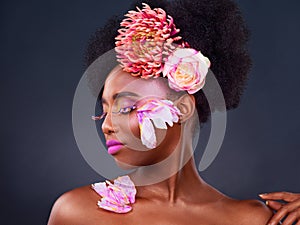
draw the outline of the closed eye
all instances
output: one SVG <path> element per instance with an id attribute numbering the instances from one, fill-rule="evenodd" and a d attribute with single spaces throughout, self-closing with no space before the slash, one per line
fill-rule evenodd
<path id="1" fill-rule="evenodd" d="M 122 115 L 128 114 L 137 108 L 134 104 L 133 106 L 131 106 L 120 108 L 120 110 L 116 112 L 112 112 L 112 113 L 117 114 L 124 114 Z M 105 118 L 107 114 L 107 112 L 103 112 L 100 116 L 92 116 L 92 119 L 95 120 L 100 120 Z"/>
<path id="2" fill-rule="evenodd" d="M 122 108 L 117 112 L 115 113 L 120 114 L 127 114 L 131 112 L 136 109 L 136 106 L 134 105 L 132 106 Z"/>

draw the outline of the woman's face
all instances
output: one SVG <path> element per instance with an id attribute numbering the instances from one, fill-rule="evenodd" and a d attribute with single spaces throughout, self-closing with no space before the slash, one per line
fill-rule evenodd
<path id="1" fill-rule="evenodd" d="M 102 126 L 102 130 L 106 139 L 109 154 L 113 155 L 117 163 L 122 167 L 130 168 L 132 166 L 142 166 L 151 165 L 160 162 L 170 155 L 178 143 L 180 138 L 180 124 L 175 124 L 166 130 L 159 129 L 155 129 L 155 131 L 157 142 L 157 147 L 153 149 L 149 149 L 143 145 L 140 136 L 140 130 L 135 107 L 137 107 L 147 99 L 151 98 L 160 99 L 167 99 L 167 95 L 170 90 L 164 78 L 143 79 L 138 77 L 135 77 L 124 71 L 118 65 L 110 74 L 106 80 L 103 92 L 102 99 L 103 112 L 107 114 L 104 119 Z M 128 166 L 123 165 L 128 163 Z"/>

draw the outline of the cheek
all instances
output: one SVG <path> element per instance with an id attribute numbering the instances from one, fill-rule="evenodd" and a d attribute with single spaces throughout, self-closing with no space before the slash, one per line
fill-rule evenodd
<path id="1" fill-rule="evenodd" d="M 168 129 L 162 129 L 158 129 L 156 128 L 155 130 L 157 142 L 157 146 L 158 146 L 165 140 L 167 132 L 169 128 L 168 126 Z"/>
<path id="2" fill-rule="evenodd" d="M 141 135 L 139 126 L 138 119 L 136 114 L 132 114 L 134 115 L 131 115 L 129 120 L 129 124 L 131 135 L 132 135 L 136 138 L 141 139 Z M 163 129 L 158 129 L 155 127 L 154 126 L 156 139 L 157 143 L 157 147 L 158 146 L 162 143 L 166 136 L 167 130 Z M 148 147 L 147 150 L 149 150 Z"/>
<path id="3" fill-rule="evenodd" d="M 137 115 L 135 114 L 130 117 L 129 125 L 131 133 L 135 136 L 135 137 L 140 139 L 140 130 Z M 162 129 L 158 129 L 154 127 L 157 141 L 158 144 L 160 144 L 165 137 L 166 135 L 166 131 L 168 130 Z"/>
<path id="4" fill-rule="evenodd" d="M 131 113 L 126 119 L 127 120 L 124 119 L 121 127 L 119 128 L 121 128 L 118 133 L 120 138 L 123 138 L 119 140 L 121 140 L 126 144 L 128 148 L 132 150 L 143 151 L 148 151 L 148 149 L 142 144 L 140 134 L 140 130 L 137 116 L 135 113 Z"/>
<path id="5" fill-rule="evenodd" d="M 132 114 L 129 119 L 129 123 L 130 131 L 135 137 L 140 139 L 140 130 L 137 116 L 136 114 Z"/>

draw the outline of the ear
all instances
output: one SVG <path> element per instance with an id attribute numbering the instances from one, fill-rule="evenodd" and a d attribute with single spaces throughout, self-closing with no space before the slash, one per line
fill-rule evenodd
<path id="1" fill-rule="evenodd" d="M 175 101 L 175 104 L 182 114 L 180 117 L 180 123 L 182 123 L 189 119 L 194 113 L 195 109 L 195 99 L 193 95 L 185 94 Z"/>

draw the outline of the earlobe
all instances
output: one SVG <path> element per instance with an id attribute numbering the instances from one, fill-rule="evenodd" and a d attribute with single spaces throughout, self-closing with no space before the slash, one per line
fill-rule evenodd
<path id="1" fill-rule="evenodd" d="M 182 114 L 180 117 L 180 123 L 182 123 L 189 119 L 194 113 L 195 109 L 195 99 L 193 95 L 188 94 L 184 94 L 184 95 L 180 97 L 180 98 L 176 100 L 176 105 L 178 109 L 179 109 Z"/>

